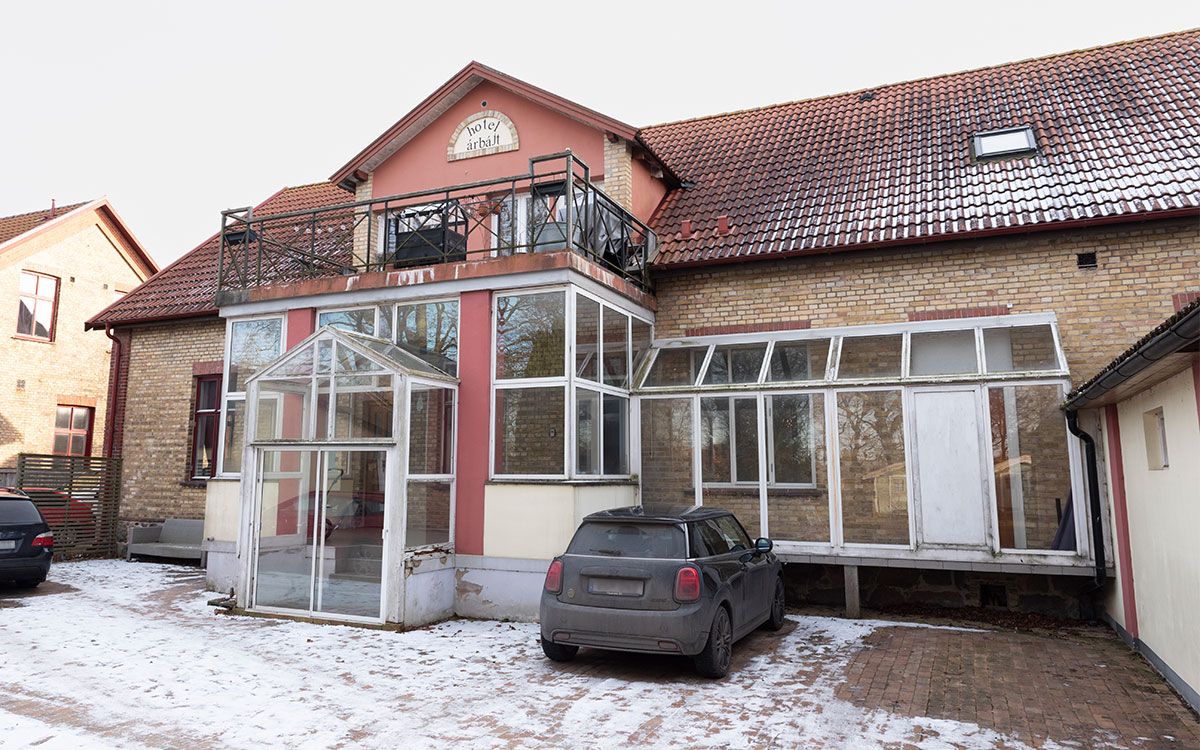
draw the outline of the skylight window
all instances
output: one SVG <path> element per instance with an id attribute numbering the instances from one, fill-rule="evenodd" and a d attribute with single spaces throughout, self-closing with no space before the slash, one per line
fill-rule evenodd
<path id="1" fill-rule="evenodd" d="M 1031 126 L 991 131 L 975 134 L 972 138 L 973 151 L 976 159 L 987 159 L 1005 157 L 1014 157 L 1030 155 L 1036 152 L 1037 146 Z"/>

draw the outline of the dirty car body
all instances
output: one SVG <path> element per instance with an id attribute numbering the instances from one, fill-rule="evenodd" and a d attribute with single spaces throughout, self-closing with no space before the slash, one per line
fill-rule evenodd
<path id="1" fill-rule="evenodd" d="M 783 609 L 781 566 L 766 538 L 752 542 L 737 519 L 725 509 L 690 506 L 637 506 L 601 511 L 585 517 L 564 554 L 552 561 L 540 605 L 542 646 L 550 658 L 570 659 L 579 646 L 627 651 L 695 656 L 700 673 L 719 677 L 727 670 L 730 645 L 764 623 L 776 629 L 782 625 Z"/>

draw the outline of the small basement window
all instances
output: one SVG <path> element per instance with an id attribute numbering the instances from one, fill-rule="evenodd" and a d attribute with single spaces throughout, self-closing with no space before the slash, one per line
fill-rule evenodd
<path id="1" fill-rule="evenodd" d="M 972 138 L 972 151 L 975 159 L 1011 158 L 1036 154 L 1037 145 L 1032 128 L 1027 126 L 990 131 L 975 134 Z"/>

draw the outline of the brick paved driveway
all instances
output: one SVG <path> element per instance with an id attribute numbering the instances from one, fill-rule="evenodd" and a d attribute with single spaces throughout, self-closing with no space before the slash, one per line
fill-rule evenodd
<path id="1" fill-rule="evenodd" d="M 215 615 L 206 606 L 195 569 L 104 561 L 60 565 L 36 596 L 0 587 L 0 663 L 6 664 L 6 689 L 0 692 L 0 747 L 86 748 L 397 747 L 725 747 L 938 749 L 943 748 L 1200 748 L 1200 723 L 1148 666 L 1103 628 L 1086 628 L 1054 634 L 1030 634 L 792 615 L 782 633 L 756 633 L 737 646 L 732 675 L 719 683 L 697 678 L 684 660 L 582 651 L 576 662 L 563 666 L 542 659 L 531 624 L 458 621 L 406 634 Z"/>

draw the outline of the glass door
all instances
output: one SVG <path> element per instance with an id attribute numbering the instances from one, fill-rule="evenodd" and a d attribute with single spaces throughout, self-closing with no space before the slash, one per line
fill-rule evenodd
<path id="1" fill-rule="evenodd" d="M 375 619 L 382 617 L 386 450 L 284 450 L 262 449 L 258 502 L 254 607 Z"/>

